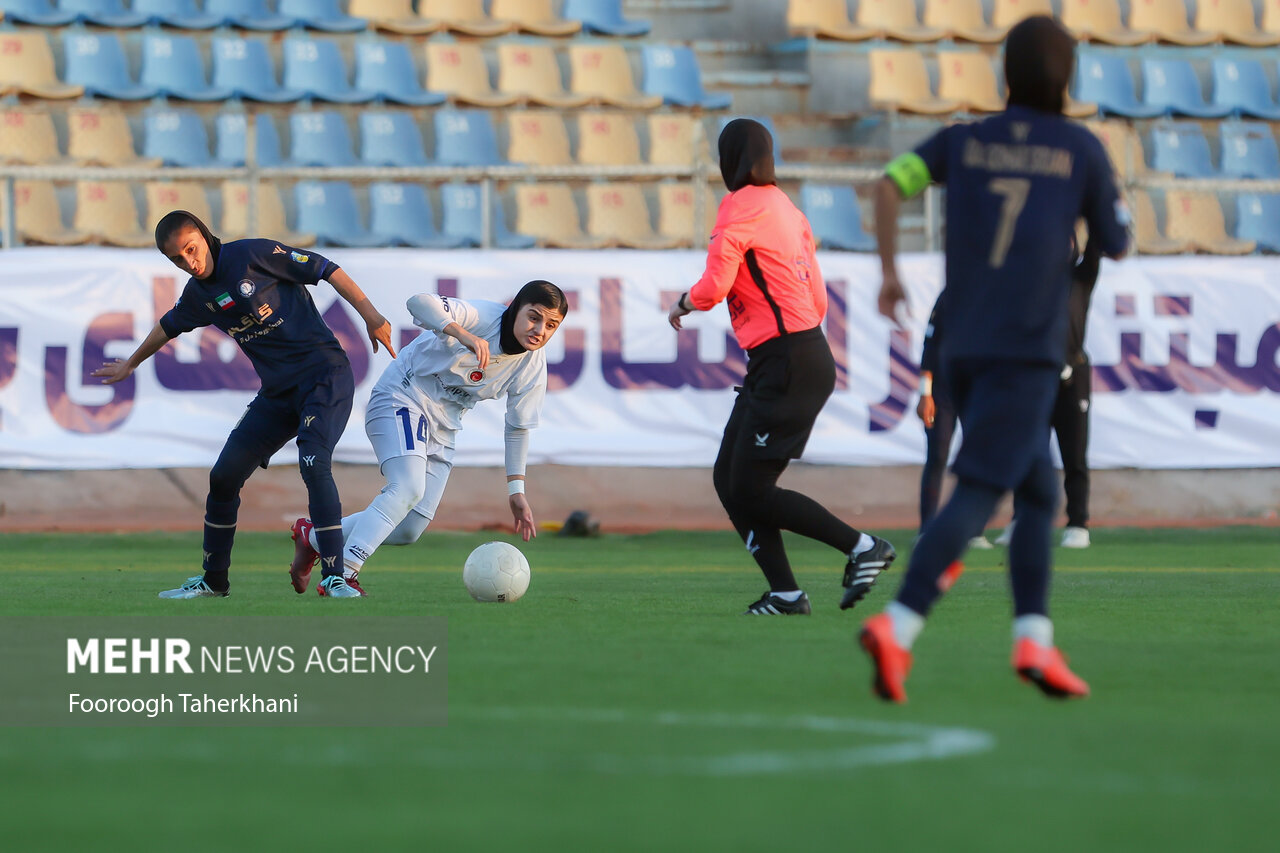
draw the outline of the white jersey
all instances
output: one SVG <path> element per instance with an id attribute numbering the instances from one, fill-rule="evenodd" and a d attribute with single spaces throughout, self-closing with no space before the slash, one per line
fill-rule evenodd
<path id="1" fill-rule="evenodd" d="M 468 302 L 457 298 L 424 294 L 414 298 L 432 300 L 448 319 L 441 326 L 452 322 L 490 343 L 490 359 L 486 369 L 480 370 L 476 356 L 458 340 L 429 327 L 402 349 L 384 372 L 376 386 L 384 390 L 415 394 L 430 422 L 431 437 L 445 447 L 452 448 L 464 414 L 482 400 L 507 397 L 506 425 L 514 429 L 531 429 L 537 426 L 546 391 L 547 375 L 546 357 L 543 349 L 511 355 L 502 353 L 500 343 L 501 321 L 507 306 L 489 301 Z"/>

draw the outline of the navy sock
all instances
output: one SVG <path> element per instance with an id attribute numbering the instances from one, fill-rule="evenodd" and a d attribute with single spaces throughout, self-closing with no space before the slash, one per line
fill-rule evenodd
<path id="1" fill-rule="evenodd" d="M 341 504 L 338 490 L 331 473 L 331 449 L 308 442 L 299 442 L 300 470 L 308 491 L 310 517 L 314 525 L 321 558 L 322 577 L 342 576 L 343 570 L 342 552 L 344 543 L 341 525 Z"/>
<path id="2" fill-rule="evenodd" d="M 927 615 L 939 595 L 938 579 L 948 566 L 963 554 L 968 541 L 983 529 L 994 512 L 1003 492 L 998 488 L 971 481 L 960 480 L 947 504 L 924 528 L 912 554 L 908 570 L 897 596 L 897 601 L 922 615 Z"/>
<path id="3" fill-rule="evenodd" d="M 206 501 L 206 511 L 203 541 L 203 565 L 205 582 L 213 589 L 221 591 L 229 587 L 228 575 L 240 501 L 238 496 L 229 501 L 215 501 L 211 495 Z"/>
<path id="4" fill-rule="evenodd" d="M 1009 548 L 1009 569 L 1016 616 L 1035 614 L 1047 616 L 1051 566 L 1051 532 L 1058 504 L 1058 478 L 1047 455 L 1039 460 L 1015 494 L 1015 516 L 1017 520 Z"/>

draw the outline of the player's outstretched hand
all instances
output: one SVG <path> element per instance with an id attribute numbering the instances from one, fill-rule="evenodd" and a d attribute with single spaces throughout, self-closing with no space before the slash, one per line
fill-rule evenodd
<path id="1" fill-rule="evenodd" d="M 101 367 L 92 372 L 90 376 L 102 378 L 104 385 L 114 384 L 127 378 L 133 371 L 126 360 L 117 359 L 106 363 Z"/>
<path id="2" fill-rule="evenodd" d="M 380 342 L 395 359 L 397 355 L 391 339 L 392 331 L 391 324 L 379 313 L 376 317 L 367 322 L 367 331 L 375 353 L 377 352 Z"/>
<path id="3" fill-rule="evenodd" d="M 936 417 L 936 405 L 932 396 L 922 396 L 918 403 L 916 411 L 918 416 L 922 421 L 926 428 L 932 428 Z"/>
<path id="4" fill-rule="evenodd" d="M 899 327 L 903 325 L 899 315 L 899 306 L 903 309 L 905 316 L 910 317 L 910 311 L 906 301 L 905 292 L 895 270 L 884 274 L 882 285 L 878 298 L 878 312 Z"/>
<path id="5" fill-rule="evenodd" d="M 536 536 L 536 526 L 531 509 L 524 494 L 518 493 L 509 496 L 509 506 L 513 515 L 516 533 L 521 536 L 523 541 L 527 542 Z"/>
<path id="6" fill-rule="evenodd" d="M 490 350 L 488 341 L 462 329 L 462 335 L 459 339 L 461 343 L 474 353 L 478 360 L 481 371 L 486 368 L 490 359 Z"/>
<path id="7" fill-rule="evenodd" d="M 691 309 L 686 309 L 682 307 L 683 299 L 683 293 L 672 305 L 669 309 L 668 314 L 668 320 L 671 326 L 678 331 L 682 329 L 682 323 L 681 318 L 690 313 Z"/>

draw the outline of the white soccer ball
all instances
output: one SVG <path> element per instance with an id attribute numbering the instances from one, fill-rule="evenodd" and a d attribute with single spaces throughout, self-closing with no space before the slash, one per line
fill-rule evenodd
<path id="1" fill-rule="evenodd" d="M 475 600 L 482 602 L 512 602 L 521 598 L 528 588 L 531 580 L 530 567 L 523 553 L 513 545 L 503 542 L 494 541 L 478 546 L 466 559 L 463 571 L 463 579 L 468 591 Z"/>

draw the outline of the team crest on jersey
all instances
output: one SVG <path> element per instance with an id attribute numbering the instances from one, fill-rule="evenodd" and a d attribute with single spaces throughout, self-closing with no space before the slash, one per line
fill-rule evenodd
<path id="1" fill-rule="evenodd" d="M 474 369 L 468 375 L 469 382 L 478 383 L 483 380 L 485 374 L 482 370 Z"/>
<path id="2" fill-rule="evenodd" d="M 309 259 L 309 255 L 307 255 L 294 251 L 289 253 L 292 260 L 300 264 L 304 264 L 307 263 Z"/>
<path id="3" fill-rule="evenodd" d="M 247 297 L 252 295 L 256 288 L 255 283 L 247 279 L 241 281 L 239 285 L 239 290 L 243 296 Z"/>

